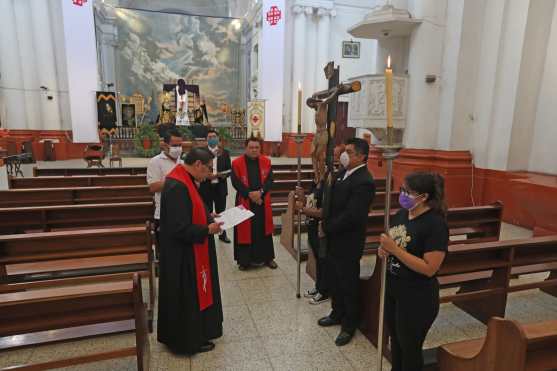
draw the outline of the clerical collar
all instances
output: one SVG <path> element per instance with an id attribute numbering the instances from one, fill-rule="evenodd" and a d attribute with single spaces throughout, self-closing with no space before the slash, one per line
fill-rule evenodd
<path id="1" fill-rule="evenodd" d="M 344 180 L 346 179 L 351 175 L 357 170 L 367 165 L 364 163 L 350 170 L 348 170 L 346 171 L 344 176 L 343 179 Z"/>

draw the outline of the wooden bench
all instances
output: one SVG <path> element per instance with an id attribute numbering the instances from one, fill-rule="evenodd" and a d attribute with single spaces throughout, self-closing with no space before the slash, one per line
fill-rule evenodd
<path id="1" fill-rule="evenodd" d="M 536 238 L 449 245 L 449 251 L 438 274 L 438 278 L 441 288 L 458 288 L 457 293 L 441 294 L 440 303 L 446 303 L 450 302 L 480 321 L 486 323 L 494 316 L 504 317 L 508 294 L 513 292 L 541 288 L 557 288 L 557 280 L 550 277 L 542 281 L 534 282 L 511 284 L 511 273 L 518 270 L 522 273 L 537 273 L 557 268 L 557 236 L 534 237 Z M 380 282 L 379 274 L 382 261 L 378 261 L 371 278 L 361 280 L 361 292 L 364 298 L 363 319 L 361 329 L 364 334 L 372 343 L 376 343 L 377 333 L 379 304 L 377 299 L 379 294 Z"/>
<path id="2" fill-rule="evenodd" d="M 98 175 L 141 175 L 146 174 L 147 168 L 145 167 L 135 167 L 103 168 L 43 168 L 33 167 L 33 177 L 54 176 L 75 176 Z"/>
<path id="3" fill-rule="evenodd" d="M 135 332 L 136 343 L 134 347 L 129 347 L 34 364 L 16 365 L 3 370 L 41 370 L 72 366 L 80 364 L 118 358 L 134 356 L 137 360 L 137 370 L 149 370 L 149 341 L 147 333 L 146 313 L 142 298 L 141 282 L 138 275 L 134 275 L 132 280 L 113 282 L 101 282 L 72 286 L 47 288 L 23 292 L 0 294 L 0 352 L 16 348 L 63 342 L 73 341 L 93 336 L 131 331 Z"/>
<path id="4" fill-rule="evenodd" d="M 495 317 L 489 320 L 486 337 L 485 338 L 462 341 L 443 345 L 438 350 L 439 367 L 441 371 L 530 371 L 553 370 L 557 369 L 557 321 L 549 321 L 527 324 L 521 324 L 512 320 Z"/>
<path id="5" fill-rule="evenodd" d="M 100 276 L 106 281 L 120 280 L 124 278 L 131 278 L 131 274 L 135 272 L 149 279 L 149 326 L 152 326 L 156 289 L 154 282 L 154 262 L 152 246 L 151 228 L 148 222 L 146 227 L 112 228 L 10 235 L 0 236 L 0 292 L 26 290 L 39 287 L 49 286 L 54 283 L 58 285 L 88 282 L 94 276 Z"/>
<path id="6" fill-rule="evenodd" d="M 80 187 L 107 186 L 118 186 L 141 185 L 147 185 L 146 175 L 105 175 L 101 176 L 49 176 L 29 178 L 9 178 L 9 189 L 34 188 L 57 188 Z"/>
<path id="7" fill-rule="evenodd" d="M 154 207 L 152 202 L 135 202 L 133 203 L 91 204 L 77 205 L 45 206 L 6 208 L 0 208 L 0 234 L 14 234 L 32 232 L 42 232 L 65 229 L 81 229 L 102 226 L 121 226 L 144 225 L 146 221 L 152 220 Z"/>
<path id="8" fill-rule="evenodd" d="M 5 191 L 0 191 L 0 208 L 34 206 L 62 205 L 83 204 L 106 203 L 143 202 L 148 202 L 153 200 L 153 194 L 149 192 L 149 187 L 146 185 L 133 185 L 131 186 L 82 187 L 58 188 L 49 188 L 13 189 Z"/>

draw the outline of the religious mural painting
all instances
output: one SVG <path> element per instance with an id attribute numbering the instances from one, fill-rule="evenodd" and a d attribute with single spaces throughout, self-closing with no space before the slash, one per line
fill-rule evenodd
<path id="1" fill-rule="evenodd" d="M 116 9 L 119 47 L 116 51 L 117 86 L 121 89 L 123 95 L 130 95 L 134 92 L 139 92 L 146 97 L 152 97 L 151 108 L 145 115 L 145 122 L 156 122 L 158 116 L 161 123 L 175 122 L 176 103 L 175 88 L 177 80 L 182 78 L 190 85 L 197 85 L 197 95 L 188 89 L 188 103 L 199 101 L 199 90 L 203 92 L 202 98 L 206 105 L 210 122 L 216 124 L 229 123 L 229 116 L 220 110 L 221 105 L 238 106 L 240 102 L 240 60 L 239 56 L 241 31 L 234 27 L 234 18 L 205 17 L 125 9 Z M 160 89 L 167 84 L 172 84 L 172 89 Z"/>

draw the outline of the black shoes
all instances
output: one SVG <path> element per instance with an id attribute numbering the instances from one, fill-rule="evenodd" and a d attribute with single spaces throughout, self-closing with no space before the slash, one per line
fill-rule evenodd
<path id="1" fill-rule="evenodd" d="M 223 234 L 219 235 L 219 240 L 223 242 L 228 244 L 232 242 L 231 241 L 224 232 Z"/>
<path id="2" fill-rule="evenodd" d="M 269 267 L 271 269 L 277 269 L 278 267 L 277 263 L 273 260 L 270 261 L 266 263 L 267 267 Z"/>
<path id="3" fill-rule="evenodd" d="M 208 341 L 199 348 L 198 353 L 203 353 L 211 351 L 215 348 L 215 344 L 209 341 Z"/>
<path id="4" fill-rule="evenodd" d="M 341 321 L 333 318 L 329 316 L 327 316 L 318 320 L 318 325 L 324 327 L 328 327 L 336 325 L 340 325 Z"/>
<path id="5" fill-rule="evenodd" d="M 352 333 L 350 333 L 344 330 L 341 330 L 340 334 L 337 337 L 335 341 L 335 344 L 338 346 L 343 346 L 349 343 L 351 340 L 354 334 Z"/>

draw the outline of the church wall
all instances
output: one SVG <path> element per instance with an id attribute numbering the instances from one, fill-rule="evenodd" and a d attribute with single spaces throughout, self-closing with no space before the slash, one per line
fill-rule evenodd
<path id="1" fill-rule="evenodd" d="M 530 4 L 519 81 L 517 103 L 517 108 L 514 114 L 508 164 L 508 170 L 528 170 L 531 156 L 534 134 L 536 128 L 538 100 L 543 98 L 540 92 L 548 48 L 548 43 L 553 17 L 553 10 L 556 2 L 552 0 L 542 0 L 540 1 L 531 1 Z"/>
<path id="2" fill-rule="evenodd" d="M 557 174 L 557 65 L 557 6 L 555 6 L 553 12 L 553 20 L 550 32 L 546 59 L 543 74 L 536 115 L 535 129 L 534 133 L 529 166 L 530 171 L 554 174 Z"/>
<path id="3" fill-rule="evenodd" d="M 69 115 L 69 107 L 67 103 L 67 84 L 62 83 L 66 76 L 65 64 L 59 64 L 56 57 L 64 47 L 63 36 L 61 31 L 62 18 L 59 0 L 50 0 L 37 2 L 29 0 L 4 0 L 0 6 L 0 33 L 3 37 L 0 46 L 0 100 L 2 100 L 0 116 L 2 120 L 2 127 L 10 129 L 57 130 L 67 127 L 64 121 Z M 41 86 L 47 87 L 49 91 L 42 91 Z"/>
<path id="4" fill-rule="evenodd" d="M 437 143 L 437 137 L 440 107 L 440 89 L 439 82 L 432 84 L 426 84 L 424 80 L 426 75 L 433 74 L 440 77 L 443 51 L 443 46 L 446 23 L 446 13 L 447 1 L 431 1 L 415 1 L 409 4 L 409 10 L 413 17 L 423 20 L 422 24 L 415 29 L 410 37 L 409 64 L 409 77 L 407 123 L 405 138 L 405 145 L 412 148 L 435 148 Z"/>

